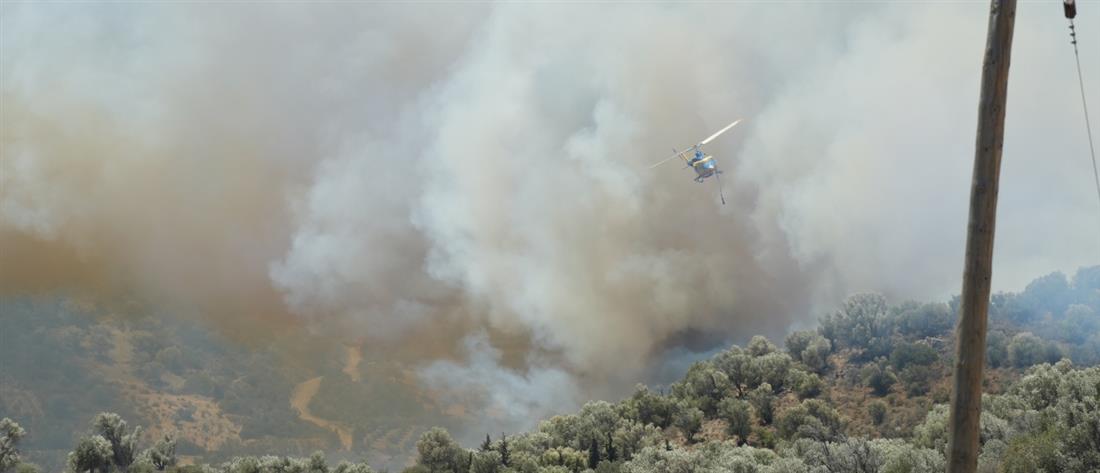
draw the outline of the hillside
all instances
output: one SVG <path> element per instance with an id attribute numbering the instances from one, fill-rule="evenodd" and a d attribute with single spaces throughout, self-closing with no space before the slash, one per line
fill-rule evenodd
<path id="1" fill-rule="evenodd" d="M 226 338 L 184 318 L 160 316 L 132 308 L 126 312 L 106 309 L 68 297 L 36 297 L 4 298 L 0 342 L 0 418 L 11 417 L 31 433 L 22 442 L 25 457 L 50 472 L 63 470 L 65 456 L 96 412 L 114 412 L 144 427 L 143 441 L 151 442 L 169 432 L 178 439 L 178 452 L 190 461 L 218 462 L 236 455 L 274 451 L 301 456 L 322 448 L 351 458 L 368 454 L 380 465 L 403 466 L 415 448 L 415 440 L 432 422 L 450 425 L 432 400 L 419 394 L 416 386 L 395 380 L 409 372 L 400 362 L 380 359 L 359 347 L 331 346 L 297 333 L 282 334 L 259 342 Z"/>
<path id="2" fill-rule="evenodd" d="M 692 366 L 682 379 L 657 393 L 641 385 L 632 396 L 617 403 L 599 401 L 586 404 L 578 413 L 545 419 L 536 431 L 486 440 L 479 450 L 463 450 L 441 429 L 427 433 L 419 442 L 418 466 L 406 471 L 495 471 L 702 472 L 919 472 L 944 470 L 949 389 L 955 303 L 889 305 L 882 296 L 867 294 L 850 297 L 839 310 L 824 317 L 817 331 L 791 333 L 782 349 L 758 336 L 745 347 L 734 346 Z M 1058 272 L 1035 280 L 1020 294 L 998 294 L 993 297 L 987 355 L 989 369 L 983 413 L 979 472 L 1094 472 L 1100 469 L 1100 344 L 1100 267 L 1079 270 L 1071 281 Z"/>
<path id="3" fill-rule="evenodd" d="M 462 421 L 419 390 L 409 369 L 359 345 L 324 345 L 299 335 L 274 336 L 263 345 L 225 338 L 171 317 L 125 316 L 64 297 L 5 298 L 0 373 L 0 416 L 16 420 L 29 434 L 19 443 L 24 460 L 50 472 L 65 469 L 65 457 L 88 431 L 89 421 L 97 412 L 113 412 L 143 428 L 137 444 L 150 447 L 167 434 L 174 436 L 178 464 L 209 464 L 234 472 L 248 464 L 267 472 L 271 467 L 232 457 L 261 454 L 303 457 L 314 450 L 328 450 L 330 460 L 366 458 L 376 468 L 402 469 L 414 460 L 413 471 L 581 471 L 593 466 L 598 471 L 924 471 L 941 469 L 952 353 L 954 303 L 888 303 L 882 296 L 862 293 L 821 319 L 817 330 L 791 333 L 780 346 L 760 336 L 743 347 L 733 346 L 691 366 L 680 381 L 667 386 L 639 386 L 634 394 L 616 403 L 595 400 L 575 414 L 545 419 L 534 432 L 491 433 L 479 449 L 466 450 L 435 425 L 462 429 Z M 993 298 L 989 335 L 986 417 L 983 421 L 983 471 L 1092 471 L 1100 466 L 1100 426 L 1100 369 L 1090 368 L 1100 360 L 1100 267 L 1079 270 L 1071 279 L 1057 273 L 1034 280 L 1023 292 L 998 294 Z"/>

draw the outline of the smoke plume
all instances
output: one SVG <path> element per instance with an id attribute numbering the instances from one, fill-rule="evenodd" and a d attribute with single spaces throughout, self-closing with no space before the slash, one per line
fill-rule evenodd
<path id="1" fill-rule="evenodd" d="M 264 4 L 3 4 L 1 20 L 0 286 L 6 292 L 77 287 L 105 294 L 137 294 L 244 327 L 275 323 L 300 325 L 323 336 L 372 339 L 418 351 L 426 382 L 462 393 L 477 389 L 470 379 L 495 380 L 487 403 L 517 419 L 552 411 L 590 394 L 607 395 L 653 373 L 656 358 L 761 333 L 777 337 L 832 306 L 849 291 L 881 290 L 893 297 L 944 297 L 958 290 L 986 9 L 982 4 L 906 4 L 492 5 Z M 1056 6 L 1020 5 L 1011 82 L 994 285 L 1013 289 L 1035 274 L 1097 263 L 1099 223 L 1068 40 Z M 673 163 L 651 171 L 647 166 L 742 116 L 748 120 L 707 147 L 720 160 L 728 205 L 720 205 L 714 180 L 699 185 Z M 1100 75 L 1099 55 L 1089 54 L 1100 12 L 1081 7 L 1081 42 L 1086 75 Z M 486 331 L 524 340 L 506 347 L 493 347 Z M 1095 80 L 1086 93 L 1100 98 Z"/>

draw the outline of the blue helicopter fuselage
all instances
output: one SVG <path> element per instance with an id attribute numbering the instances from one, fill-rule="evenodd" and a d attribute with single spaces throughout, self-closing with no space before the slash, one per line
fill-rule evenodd
<path id="1" fill-rule="evenodd" d="M 697 181 L 701 182 L 702 180 L 715 174 L 716 170 L 716 163 L 713 157 L 705 155 L 700 149 L 696 149 L 694 157 L 689 161 L 689 165 L 694 169 L 697 174 L 696 182 Z"/>

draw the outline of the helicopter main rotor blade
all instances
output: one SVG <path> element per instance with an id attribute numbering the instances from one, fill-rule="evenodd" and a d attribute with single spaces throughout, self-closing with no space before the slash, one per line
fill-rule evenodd
<path id="1" fill-rule="evenodd" d="M 649 165 L 649 169 L 652 169 L 657 167 L 675 158 L 680 156 L 679 153 L 678 154 L 671 156 L 660 161 L 650 166 Z"/>
<path id="2" fill-rule="evenodd" d="M 739 119 L 722 129 L 712 135 L 699 143 L 699 145 L 704 145 L 708 143 L 717 137 L 736 125 L 743 120 Z"/>

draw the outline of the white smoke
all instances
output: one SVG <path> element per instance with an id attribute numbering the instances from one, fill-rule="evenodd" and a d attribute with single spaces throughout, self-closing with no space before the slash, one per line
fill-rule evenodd
<path id="1" fill-rule="evenodd" d="M 456 397 L 473 414 L 465 419 L 468 441 L 483 433 L 496 431 L 515 432 L 531 428 L 534 422 L 576 407 L 583 399 L 580 395 L 581 391 L 573 374 L 534 354 L 527 355 L 522 371 L 503 368 L 503 353 L 491 345 L 486 333 L 474 333 L 463 340 L 464 361 L 460 363 L 448 360 L 439 360 L 426 365 L 419 372 L 420 376 L 428 385 L 442 389 L 445 396 Z"/>
<path id="2" fill-rule="evenodd" d="M 983 4 L 900 4 L 512 5 L 228 5 L 1 5 L 0 91 L 3 95 L 0 185 L 0 279 L 6 289 L 108 283 L 263 322 L 279 311 L 326 336 L 371 337 L 422 350 L 423 378 L 450 391 L 480 393 L 490 405 L 524 418 L 558 410 L 587 395 L 614 393 L 652 372 L 655 357 L 760 333 L 779 337 L 793 324 L 804 323 L 852 291 L 882 290 L 894 297 L 941 298 L 958 290 L 986 9 Z M 997 247 L 996 287 L 1013 289 L 1037 274 L 1096 263 L 1099 227 L 1068 39 L 1056 5 L 1020 5 L 1012 70 Z M 650 171 L 647 166 L 742 116 L 749 120 L 707 147 L 723 166 L 728 205 L 720 206 L 714 181 L 697 186 L 676 164 Z M 1100 63 L 1089 49 L 1100 30 L 1100 9 L 1082 5 L 1078 21 L 1086 78 L 1100 74 Z M 517 347 L 494 347 L 481 334 L 487 331 L 525 338 Z M 446 342 L 443 350 L 418 341 L 426 332 Z M 468 380 L 496 380 L 489 393 Z M 1100 98 L 1095 79 L 1086 93 Z"/>

